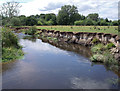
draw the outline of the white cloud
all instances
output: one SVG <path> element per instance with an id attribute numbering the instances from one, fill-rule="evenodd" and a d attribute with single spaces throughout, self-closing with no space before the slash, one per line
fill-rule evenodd
<path id="1" fill-rule="evenodd" d="M 75 77 L 71 79 L 72 87 L 74 89 L 109 89 L 111 84 L 110 84 L 106 82 L 98 81 L 94 79 L 86 78 L 84 78 L 80 77 L 82 78 Z"/>
<path id="2" fill-rule="evenodd" d="M 113 20 L 118 18 L 118 1 L 120 0 L 98 0 L 100 1 L 96 0 L 86 0 L 88 1 L 82 0 L 19 0 L 17 1 L 21 2 L 22 6 L 20 15 L 21 14 L 22 15 L 26 15 L 26 16 L 38 14 L 45 13 L 53 13 L 57 14 L 60 9 L 60 7 L 64 5 L 68 5 L 68 4 L 77 6 L 80 14 L 87 15 L 90 13 L 99 13 L 100 15 L 100 17 L 112 19 Z M 7 1 L 9 0 L 5 0 L 5 1 Z M 4 1 L 4 0 L 0 0 L 3 1 Z"/>
<path id="3" fill-rule="evenodd" d="M 40 39 L 36 39 L 36 42 L 35 43 L 31 41 L 27 40 L 22 40 L 21 39 L 20 44 L 24 47 L 28 46 L 27 48 L 32 50 L 33 49 L 37 51 L 46 52 L 57 54 L 59 54 L 63 53 L 67 55 L 68 55 L 66 51 L 60 50 L 59 49 L 55 47 L 54 49 L 53 46 L 49 45 L 46 43 L 42 43 Z M 29 43 L 29 46 L 28 45 Z"/>

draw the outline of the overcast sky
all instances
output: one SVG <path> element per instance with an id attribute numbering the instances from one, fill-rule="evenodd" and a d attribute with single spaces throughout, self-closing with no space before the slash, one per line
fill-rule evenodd
<path id="1" fill-rule="evenodd" d="M 118 3 L 120 0 L 16 0 L 19 1 L 21 3 L 22 7 L 20 10 L 20 14 L 22 15 L 26 15 L 26 16 L 39 14 L 44 13 L 53 13 L 57 14 L 61 7 L 61 6 L 66 5 L 73 5 L 77 6 L 79 13 L 85 15 L 85 16 L 89 14 L 90 13 L 99 13 L 100 17 L 104 18 L 108 18 L 113 20 L 117 20 L 118 18 Z M 0 4 L 6 1 L 11 1 L 9 0 L 0 0 Z"/>

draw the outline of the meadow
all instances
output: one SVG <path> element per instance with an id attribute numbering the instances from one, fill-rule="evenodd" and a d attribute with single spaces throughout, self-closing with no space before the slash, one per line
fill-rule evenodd
<path id="1" fill-rule="evenodd" d="M 61 31 L 74 32 L 88 32 L 101 33 L 105 33 L 118 34 L 118 26 L 37 26 L 36 25 L 37 29 L 41 29 L 54 30 Z"/>

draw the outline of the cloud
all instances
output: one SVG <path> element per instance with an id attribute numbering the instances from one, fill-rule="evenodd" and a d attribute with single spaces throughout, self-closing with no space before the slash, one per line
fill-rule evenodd
<path id="1" fill-rule="evenodd" d="M 75 89 L 109 89 L 111 84 L 106 83 L 106 82 L 99 81 L 92 79 L 88 78 L 84 78 L 80 77 L 82 78 L 75 77 L 71 79 L 72 88 Z"/>
<path id="2" fill-rule="evenodd" d="M 53 3 L 51 2 L 49 3 L 48 4 L 45 8 L 44 6 L 44 9 L 38 9 L 41 11 L 45 11 L 54 10 L 60 8 L 61 8 L 61 6 L 65 5 L 62 3 Z M 52 6 L 52 7 L 51 8 L 51 6 Z"/>
<path id="3" fill-rule="evenodd" d="M 55 47 L 56 48 L 52 48 L 54 47 L 45 43 L 42 43 L 40 39 L 37 39 L 35 43 L 31 41 L 27 40 L 22 40 L 21 39 L 20 44 L 24 47 L 28 46 L 27 48 L 33 50 L 40 51 L 38 52 L 43 52 L 44 54 L 44 52 L 57 54 L 61 54 L 62 53 L 67 54 L 67 52 L 62 50 L 59 50 L 59 49 Z M 27 45 L 29 44 L 29 46 Z"/>
<path id="4" fill-rule="evenodd" d="M 119 0 L 98 0 L 100 1 L 96 0 L 86 0 L 88 1 L 82 0 L 18 0 L 19 3 L 20 1 L 22 5 L 21 12 L 20 14 L 22 15 L 26 15 L 26 16 L 38 14 L 45 13 L 53 13 L 57 14 L 61 7 L 61 6 L 66 5 L 74 5 L 78 7 L 79 13 L 84 15 L 86 16 L 90 13 L 99 13 L 100 17 L 104 18 L 108 18 L 113 20 L 118 19 L 118 4 Z M 0 0 L 2 1 L 0 2 L 4 1 L 4 0 Z M 9 0 L 5 0 L 6 1 L 7 1 Z"/>

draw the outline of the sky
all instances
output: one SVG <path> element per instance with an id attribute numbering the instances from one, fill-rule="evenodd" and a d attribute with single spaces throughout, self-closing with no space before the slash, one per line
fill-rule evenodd
<path id="1" fill-rule="evenodd" d="M 55 13 L 57 15 L 59 10 L 61 9 L 61 6 L 66 5 L 75 5 L 78 9 L 79 13 L 86 16 L 91 13 L 97 13 L 99 14 L 101 18 L 107 18 L 113 20 L 117 20 L 118 18 L 118 3 L 120 0 L 16 0 L 18 3 L 19 1 L 22 6 L 20 9 L 20 15 L 26 15 L 26 16 L 39 14 L 43 13 L 47 14 L 45 13 Z M 12 1 L 10 0 L 0 0 L 0 4 L 3 4 L 1 3 L 8 1 Z"/>

